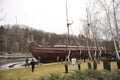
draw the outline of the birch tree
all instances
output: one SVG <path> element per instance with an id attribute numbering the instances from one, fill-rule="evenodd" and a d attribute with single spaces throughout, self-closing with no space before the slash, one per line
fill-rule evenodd
<path id="1" fill-rule="evenodd" d="M 107 2 L 106 0 L 97 0 L 97 2 L 99 2 L 100 5 L 100 4 L 104 11 L 105 11 L 105 15 L 106 15 L 107 21 L 108 22 L 108 26 L 109 26 L 110 31 L 112 38 L 113 39 L 114 47 L 117 54 L 117 58 L 119 58 L 119 55 L 118 55 L 118 48 L 117 48 L 116 39 L 115 36 L 117 36 L 118 37 L 118 31 L 119 30 L 117 25 L 116 10 L 115 10 L 115 6 L 114 5 L 115 3 L 114 3 L 114 0 L 112 0 L 110 2 Z M 111 17 L 113 17 L 114 18 L 114 22 L 112 21 L 112 18 Z M 111 6 L 111 4 L 114 4 Z M 107 3 L 109 3 L 107 4 Z M 109 4 L 109 5 L 108 4 Z M 113 23 L 112 22 L 113 22 Z M 117 35 L 116 35 L 117 34 Z"/>

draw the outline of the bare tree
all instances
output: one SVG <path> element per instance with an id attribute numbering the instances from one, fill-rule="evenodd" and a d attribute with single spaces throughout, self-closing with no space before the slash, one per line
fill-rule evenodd
<path id="1" fill-rule="evenodd" d="M 84 29 L 83 27 L 84 34 L 86 38 L 86 44 L 88 51 L 89 58 L 92 60 L 92 56 L 91 53 L 89 45 L 90 47 L 90 17 L 89 12 L 87 7 L 86 11 L 87 15 L 86 17 L 87 17 L 85 21 L 84 22 Z"/>
<path id="2" fill-rule="evenodd" d="M 117 28 L 117 22 L 115 10 L 114 3 L 114 0 L 113 1 L 113 2 L 111 1 L 113 5 L 113 9 L 112 7 L 113 11 L 111 9 L 111 5 L 107 5 L 107 1 L 105 0 L 97 0 L 99 3 L 100 1 L 100 3 L 102 6 L 105 12 L 107 17 L 106 16 L 110 30 L 111 35 L 113 40 L 114 45 L 117 55 L 118 59 L 119 58 L 118 51 L 116 43 L 115 34 L 116 33 L 112 31 L 115 29 L 114 25 L 112 28 L 112 24 L 115 24 L 116 28 Z M 110 11 L 114 13 L 113 15 L 114 19 L 114 23 L 111 22 L 111 20 Z M 117 34 L 118 33 L 117 29 L 116 29 Z"/>

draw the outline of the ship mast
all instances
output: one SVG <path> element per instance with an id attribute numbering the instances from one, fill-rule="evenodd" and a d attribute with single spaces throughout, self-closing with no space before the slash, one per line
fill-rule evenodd
<path id="1" fill-rule="evenodd" d="M 66 46 L 67 50 L 69 50 L 67 57 L 69 63 L 70 59 L 70 56 L 71 52 L 69 47 L 70 43 L 69 36 L 69 26 L 73 23 L 69 23 L 68 15 L 68 11 L 67 4 L 66 2 L 66 14 L 67 26 L 67 45 Z"/>
<path id="2" fill-rule="evenodd" d="M 68 15 L 68 11 L 67 2 L 66 5 L 66 15 L 67 27 L 67 43 L 66 47 L 68 48 L 70 44 L 69 37 L 69 25 L 73 24 L 71 23 L 69 23 Z"/>

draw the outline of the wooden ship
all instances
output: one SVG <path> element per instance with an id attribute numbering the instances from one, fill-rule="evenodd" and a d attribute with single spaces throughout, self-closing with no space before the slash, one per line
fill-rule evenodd
<path id="1" fill-rule="evenodd" d="M 67 39 L 67 45 L 65 46 L 60 46 L 46 47 L 42 47 L 38 45 L 37 45 L 33 42 L 30 43 L 29 48 L 30 51 L 35 58 L 38 59 L 40 58 L 41 62 L 45 63 L 52 62 L 65 61 L 65 60 L 69 61 L 70 59 L 74 57 L 74 58 L 78 59 L 83 58 L 88 58 L 93 56 L 91 55 L 90 57 L 89 50 L 91 53 L 95 53 L 96 51 L 96 56 L 99 56 L 99 53 L 103 53 L 101 52 L 105 51 L 105 48 L 101 47 L 97 48 L 92 46 L 90 47 L 89 45 L 89 49 L 85 46 L 70 46 L 69 41 L 69 25 L 73 24 L 72 23 L 68 23 L 68 18 L 67 3 L 66 5 L 66 9 L 67 25 L 67 30 L 68 34 Z"/>
<path id="2" fill-rule="evenodd" d="M 78 59 L 89 58 L 88 51 L 88 49 L 84 46 L 71 46 L 67 47 L 63 46 L 64 47 L 60 46 L 48 47 L 42 47 L 38 45 L 37 45 L 33 42 L 31 42 L 29 47 L 30 51 L 32 54 L 36 59 L 40 59 L 38 58 L 40 57 L 41 62 L 45 63 L 54 62 L 64 61 L 67 60 L 67 61 L 71 59 L 72 58 L 76 58 L 78 61 Z M 96 50 L 97 54 L 96 56 L 99 57 L 99 49 L 98 49 L 91 47 L 90 48 L 91 53 L 94 53 Z M 101 49 L 102 52 L 101 53 L 105 51 L 105 50 L 102 46 Z"/>

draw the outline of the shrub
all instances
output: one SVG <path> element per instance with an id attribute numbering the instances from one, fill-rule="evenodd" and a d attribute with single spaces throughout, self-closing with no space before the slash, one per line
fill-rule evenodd
<path id="1" fill-rule="evenodd" d="M 120 74 L 118 70 L 110 72 L 105 72 L 104 75 L 105 80 L 120 80 Z"/>
<path id="2" fill-rule="evenodd" d="M 102 72 L 95 70 L 87 70 L 85 74 L 86 74 L 86 77 L 88 77 L 92 79 L 93 80 L 104 80 L 104 76 L 103 76 Z"/>
<path id="3" fill-rule="evenodd" d="M 57 73 L 51 73 L 49 77 L 41 77 L 40 80 L 62 80 L 61 77 L 61 75 Z"/>

